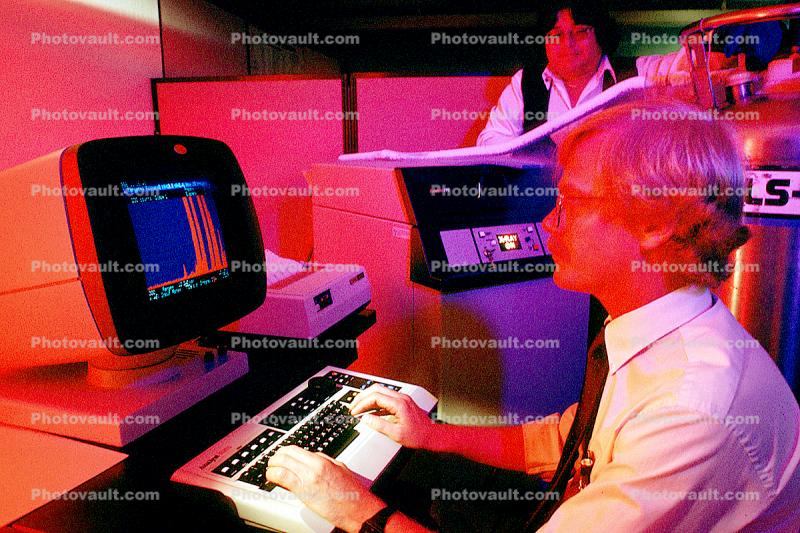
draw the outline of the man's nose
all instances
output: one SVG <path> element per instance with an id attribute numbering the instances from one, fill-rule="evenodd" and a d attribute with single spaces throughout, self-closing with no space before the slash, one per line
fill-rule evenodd
<path id="1" fill-rule="evenodd" d="M 542 225 L 546 231 L 550 234 L 554 233 L 557 229 L 557 207 L 554 207 L 545 217 L 542 222 Z"/>

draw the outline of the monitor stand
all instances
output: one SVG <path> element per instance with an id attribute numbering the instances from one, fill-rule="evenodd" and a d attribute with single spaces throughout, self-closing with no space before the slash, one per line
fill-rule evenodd
<path id="1" fill-rule="evenodd" d="M 116 447 L 124 446 L 219 390 L 248 372 L 247 354 L 236 352 L 219 353 L 215 350 L 191 345 L 179 347 L 174 357 L 148 370 L 145 377 L 118 388 L 108 388 L 107 382 L 115 380 L 109 374 L 114 371 L 90 369 L 87 363 L 74 363 L 27 369 L 0 376 L 0 423 L 17 426 Z M 97 386 L 102 381 L 106 386 Z"/>

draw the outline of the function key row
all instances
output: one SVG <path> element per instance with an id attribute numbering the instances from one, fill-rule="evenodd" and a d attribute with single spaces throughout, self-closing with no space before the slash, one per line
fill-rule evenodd
<path id="1" fill-rule="evenodd" d="M 331 380 L 340 385 L 362 390 L 366 389 L 373 384 L 378 384 L 392 390 L 399 391 L 401 387 L 383 382 L 370 380 L 337 371 L 329 371 L 324 377 Z"/>
<path id="2" fill-rule="evenodd" d="M 241 448 L 223 463 L 213 470 L 214 473 L 222 475 L 231 478 L 239 472 L 249 463 L 257 457 L 284 435 L 283 433 L 273 430 L 265 430 L 255 438 Z"/>

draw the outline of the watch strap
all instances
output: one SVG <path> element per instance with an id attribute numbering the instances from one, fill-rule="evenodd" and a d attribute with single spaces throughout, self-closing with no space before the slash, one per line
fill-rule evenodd
<path id="1" fill-rule="evenodd" d="M 396 511 L 394 508 L 387 506 L 382 509 L 363 523 L 358 533 L 384 533 L 386 525 L 389 519 Z"/>

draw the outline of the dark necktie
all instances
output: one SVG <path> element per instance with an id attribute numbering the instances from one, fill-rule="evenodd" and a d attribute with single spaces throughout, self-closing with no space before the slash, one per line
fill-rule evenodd
<path id="1" fill-rule="evenodd" d="M 611 74 L 610 71 L 606 70 L 607 71 L 604 71 L 603 81 L 603 85 L 602 90 L 604 91 L 606 90 L 615 84 L 614 78 Z"/>
<path id="2" fill-rule="evenodd" d="M 597 335 L 588 351 L 585 377 L 574 421 L 567 436 L 557 468 L 550 484 L 549 491 L 558 494 L 558 498 L 543 499 L 525 526 L 525 531 L 535 531 L 548 521 L 563 500 L 566 487 L 573 474 L 573 468 L 577 460 L 581 445 L 587 447 L 591 436 L 599 405 L 609 368 L 604 335 L 605 325 Z"/>

